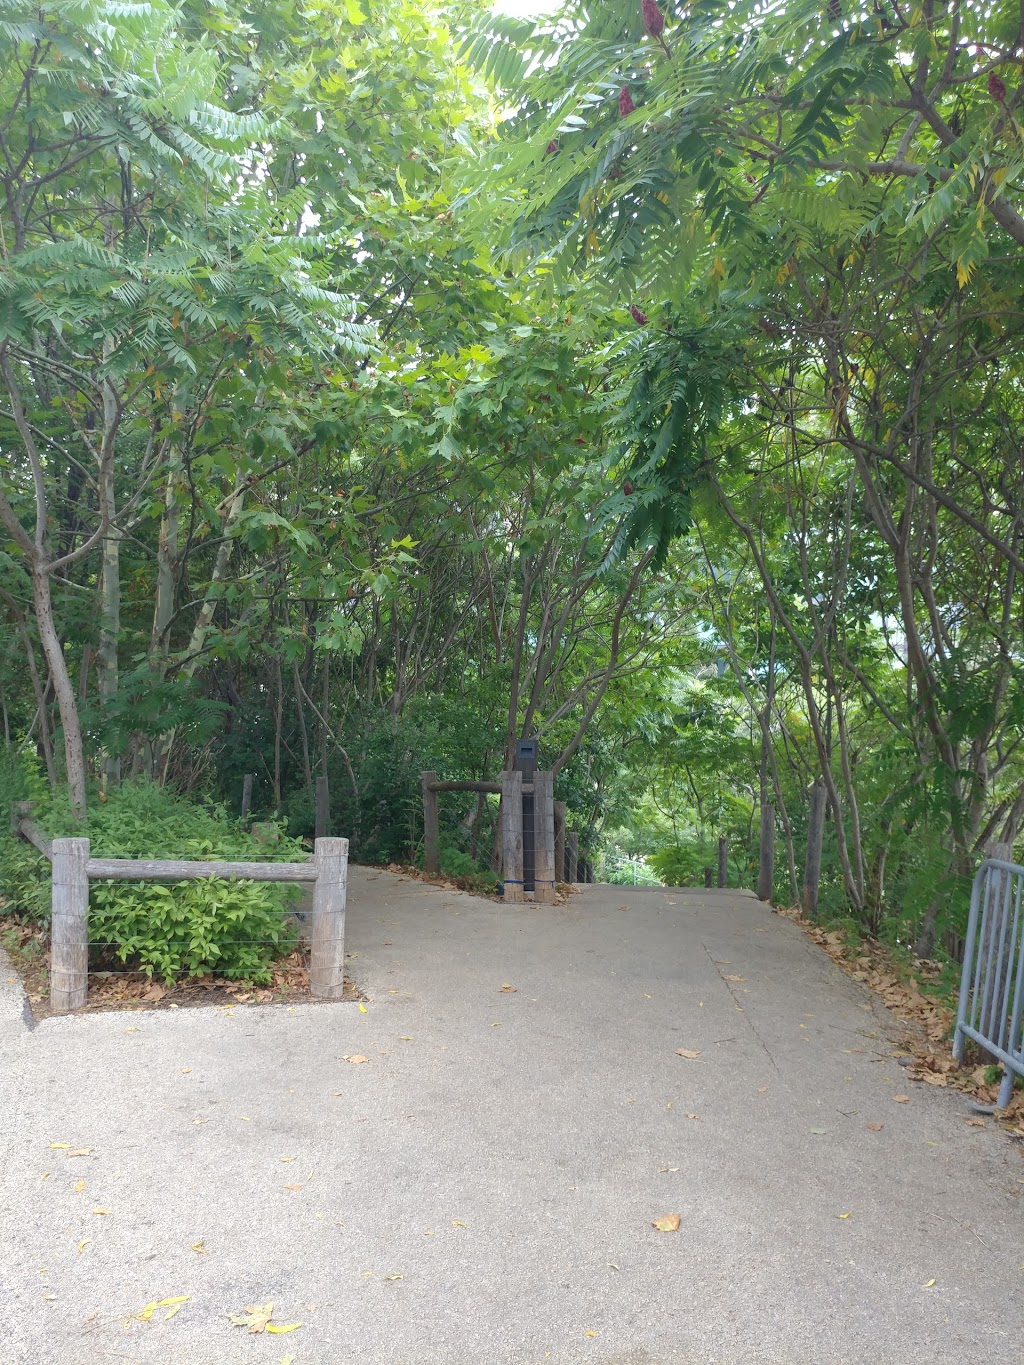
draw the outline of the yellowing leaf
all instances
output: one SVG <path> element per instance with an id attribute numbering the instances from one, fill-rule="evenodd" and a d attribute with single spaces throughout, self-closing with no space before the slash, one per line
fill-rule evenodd
<path id="1" fill-rule="evenodd" d="M 302 1323 L 284 1324 L 278 1324 L 268 1323 L 266 1327 L 267 1334 L 283 1334 L 292 1332 L 299 1329 L 303 1325 Z"/>
<path id="2" fill-rule="evenodd" d="M 369 1059 L 367 1057 L 361 1054 L 355 1054 L 353 1055 L 346 1055 L 342 1058 L 347 1062 L 358 1065 L 366 1063 Z"/>
<path id="3" fill-rule="evenodd" d="M 711 269 L 711 274 L 712 278 L 719 281 L 725 278 L 726 273 L 724 263 L 720 256 L 716 256 L 713 261 Z"/>
<path id="4" fill-rule="evenodd" d="M 909 1096 L 902 1094 L 892 1096 L 895 1103 L 903 1104 L 909 1102 Z"/>
<path id="5" fill-rule="evenodd" d="M 202 1255 L 207 1254 L 204 1241 L 199 1241 L 191 1245 L 191 1249 L 197 1254 Z"/>
<path id="6" fill-rule="evenodd" d="M 74 1189 L 76 1193 L 84 1192 L 86 1185 L 86 1181 L 79 1179 L 75 1184 Z"/>
<path id="7" fill-rule="evenodd" d="M 661 1231 L 666 1233 L 678 1231 L 681 1224 L 681 1215 L 672 1213 L 660 1216 L 652 1222 L 652 1226 Z"/>
<path id="8" fill-rule="evenodd" d="M 360 1003 L 358 1007 L 361 1013 L 366 1014 L 367 1012 L 366 1006 Z"/>
<path id="9" fill-rule="evenodd" d="M 157 1308 L 170 1307 L 177 1311 L 183 1303 L 188 1301 L 189 1296 L 176 1296 L 148 1303 L 138 1314 L 134 1315 L 136 1320 L 149 1322 Z M 168 1315 L 173 1316 L 173 1313 Z"/>
<path id="10" fill-rule="evenodd" d="M 841 1220 L 845 1220 L 851 1218 L 851 1213 L 847 1211 L 846 1213 L 842 1213 L 836 1216 Z"/>
<path id="11" fill-rule="evenodd" d="M 48 1148 L 56 1150 L 70 1150 L 72 1145 L 72 1144 L 57 1142 L 55 1143 L 50 1143 Z"/>
<path id="12" fill-rule="evenodd" d="M 934 1287 L 937 1283 L 937 1279 L 933 1278 L 923 1284 L 921 1287 L 926 1289 Z"/>
<path id="13" fill-rule="evenodd" d="M 273 1311 L 273 1303 L 262 1305 L 246 1305 L 240 1314 L 228 1314 L 230 1322 L 235 1326 L 246 1327 L 250 1334 L 264 1333 L 271 1319 Z"/>
<path id="14" fill-rule="evenodd" d="M 94 1215 L 103 1216 L 107 1216 L 109 1211 L 105 1208 L 96 1207 L 91 1211 Z"/>
<path id="15" fill-rule="evenodd" d="M 297 1160 L 297 1156 L 287 1156 L 279 1159 L 282 1163 L 286 1163 L 293 1162 Z"/>
<path id="16" fill-rule="evenodd" d="M 87 1239 L 87 1238 L 79 1241 L 77 1248 L 78 1253 L 81 1254 L 88 1245 L 92 1244 L 92 1239 Z"/>
<path id="17" fill-rule="evenodd" d="M 701 1054 L 699 1050 L 695 1050 L 684 1048 L 677 1048 L 675 1051 L 676 1055 L 688 1059 L 698 1059 Z"/>

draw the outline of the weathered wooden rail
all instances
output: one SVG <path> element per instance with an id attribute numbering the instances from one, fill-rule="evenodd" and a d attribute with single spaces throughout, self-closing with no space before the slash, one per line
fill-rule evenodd
<path id="1" fill-rule="evenodd" d="M 90 880 L 181 881 L 214 878 L 229 880 L 313 883 L 313 899 L 310 920 L 310 993 L 320 999 L 341 999 L 344 985 L 344 939 L 347 890 L 348 840 L 343 838 L 316 838 L 312 860 L 303 863 L 229 862 L 92 858 L 89 838 L 48 838 L 21 810 L 15 812 L 15 830 L 49 859 L 52 866 L 50 1001 L 55 1010 L 66 1011 L 84 1007 L 88 993 L 88 909 Z"/>
<path id="2" fill-rule="evenodd" d="M 435 771 L 421 773 L 424 817 L 424 866 L 429 875 L 438 875 L 440 871 L 439 792 L 464 792 L 499 794 L 501 798 L 500 830 L 501 870 L 505 901 L 521 902 L 525 899 L 523 844 L 523 794 L 532 795 L 534 802 L 534 900 L 553 904 L 556 899 L 556 881 L 567 880 L 565 862 L 556 860 L 557 828 L 556 804 L 562 808 L 562 828 L 564 840 L 564 803 L 555 803 L 553 796 L 553 773 L 539 770 L 527 781 L 520 770 L 504 770 L 497 781 L 439 781 Z"/>

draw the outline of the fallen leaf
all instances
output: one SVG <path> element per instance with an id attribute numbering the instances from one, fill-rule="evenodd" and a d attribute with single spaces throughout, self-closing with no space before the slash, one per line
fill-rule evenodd
<path id="1" fill-rule="evenodd" d="M 207 1254 L 204 1241 L 199 1241 L 191 1245 L 191 1249 L 197 1254 L 202 1255 Z"/>
<path id="2" fill-rule="evenodd" d="M 680 1168 L 676 1167 L 664 1167 L 659 1169 L 659 1173 L 674 1173 L 678 1172 Z"/>
<path id="3" fill-rule="evenodd" d="M 932 1288 L 937 1284 L 937 1280 L 933 1278 L 923 1284 L 921 1287 L 925 1289 Z"/>
<path id="4" fill-rule="evenodd" d="M 452 1219 L 452 1226 L 462 1228 L 467 1228 L 468 1225 L 458 1220 Z"/>
<path id="5" fill-rule="evenodd" d="M 266 1327 L 267 1334 L 283 1334 L 292 1332 L 301 1328 L 302 1323 L 282 1324 L 278 1324 L 268 1323 Z"/>
<path id="6" fill-rule="evenodd" d="M 875 1132 L 881 1131 L 884 1127 L 884 1124 L 880 1122 L 873 1122 L 865 1125 L 868 1130 Z"/>
<path id="7" fill-rule="evenodd" d="M 701 1116 L 697 1113 L 693 1112 L 686 1113 L 686 1118 L 693 1120 L 700 1120 Z"/>
<path id="8" fill-rule="evenodd" d="M 757 1087 L 757 1093 L 762 1094 L 766 1093 L 769 1087 L 767 1086 Z"/>
<path id="9" fill-rule="evenodd" d="M 94 1215 L 104 1216 L 108 1215 L 108 1210 L 105 1208 L 98 1207 L 91 1210 Z"/>
<path id="10" fill-rule="evenodd" d="M 505 983 L 501 985 L 499 993 L 516 993 L 517 988 L 510 984 Z"/>
<path id="11" fill-rule="evenodd" d="M 591 1330 L 585 1330 L 583 1333 L 584 1337 L 591 1338 L 596 1338 L 600 1335 L 597 1331 Z"/>
<path id="12" fill-rule="evenodd" d="M 678 1048 L 675 1050 L 675 1054 L 687 1059 L 697 1059 L 701 1056 L 700 1051 L 684 1048 Z"/>
<path id="13" fill-rule="evenodd" d="M 278 1159 L 283 1163 L 288 1163 L 293 1162 L 297 1160 L 297 1156 L 288 1156 Z"/>
<path id="14" fill-rule="evenodd" d="M 77 1248 L 78 1253 L 81 1254 L 87 1246 L 92 1244 L 92 1239 L 87 1239 L 87 1238 L 79 1241 Z"/>
<path id="15" fill-rule="evenodd" d="M 723 976 L 723 980 L 730 982 L 742 983 L 747 981 L 747 979 L 741 976 L 727 974 Z"/>
<path id="16" fill-rule="evenodd" d="M 166 1322 L 172 1319 L 177 1313 L 181 1311 L 182 1304 L 185 1300 L 169 1308 L 166 1314 L 164 1314 L 163 1321 Z"/>
<path id="17" fill-rule="evenodd" d="M 296 1358 L 293 1354 L 289 1354 L 280 1358 L 279 1365 L 295 1365 Z"/>
<path id="18" fill-rule="evenodd" d="M 163 1307 L 168 1307 L 173 1309 L 171 1316 L 180 1309 L 182 1304 L 188 1301 L 189 1296 L 175 1296 L 156 1301 L 152 1301 L 146 1305 L 140 1313 L 133 1316 L 139 1321 L 150 1321 L 156 1309 Z"/>
<path id="19" fill-rule="evenodd" d="M 814 1135 L 826 1135 L 830 1130 L 823 1128 L 812 1128 L 808 1131 Z"/>
<path id="20" fill-rule="evenodd" d="M 986 1121 L 981 1118 L 969 1118 L 965 1120 L 967 1126 L 979 1127 L 983 1128 L 987 1126 Z"/>
<path id="21" fill-rule="evenodd" d="M 393 1281 L 400 1281 L 405 1277 L 400 1273 L 395 1273 L 384 1277 L 384 1280 L 388 1282 Z"/>
<path id="22" fill-rule="evenodd" d="M 665 1233 L 678 1231 L 681 1223 L 681 1215 L 677 1214 L 667 1214 L 661 1216 L 652 1222 L 652 1226 Z"/>
<path id="23" fill-rule="evenodd" d="M 360 1003 L 358 1008 L 360 1012 L 366 1014 L 367 1012 L 366 1006 Z"/>
<path id="24" fill-rule="evenodd" d="M 367 1062 L 368 1058 L 361 1054 L 356 1054 L 352 1055 L 344 1055 L 343 1060 L 352 1064 L 363 1064 Z"/>
<path id="25" fill-rule="evenodd" d="M 77 1194 L 84 1191 L 86 1187 L 86 1181 L 79 1179 L 75 1184 L 74 1189 Z"/>
<path id="26" fill-rule="evenodd" d="M 291 1191 L 300 1191 L 305 1187 L 300 1184 L 287 1184 L 282 1187 Z"/>
<path id="27" fill-rule="evenodd" d="M 909 1096 L 904 1094 L 894 1095 L 893 1098 L 894 1102 L 902 1104 L 909 1102 Z"/>
<path id="28" fill-rule="evenodd" d="M 64 1149 L 70 1150 L 72 1144 L 56 1142 L 58 1143 L 49 1143 L 49 1149 L 59 1150 Z"/>
<path id="29" fill-rule="evenodd" d="M 851 1216 L 851 1212 L 841 1213 L 842 1214 L 837 1215 L 838 1219 L 843 1220 L 849 1219 Z"/>
<path id="30" fill-rule="evenodd" d="M 240 1314 L 228 1314 L 230 1322 L 235 1326 L 246 1327 L 250 1334 L 263 1333 L 267 1328 L 273 1314 L 273 1303 L 262 1305 L 246 1305 Z"/>
<path id="31" fill-rule="evenodd" d="M 191 1067 L 184 1067 L 180 1069 L 182 1074 L 189 1074 L 193 1071 Z"/>

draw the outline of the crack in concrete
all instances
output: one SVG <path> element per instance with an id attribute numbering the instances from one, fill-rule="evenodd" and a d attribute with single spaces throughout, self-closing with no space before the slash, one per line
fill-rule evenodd
<path id="1" fill-rule="evenodd" d="M 731 983 L 726 979 L 719 966 L 707 947 L 706 943 L 701 942 L 701 947 L 709 959 L 723 984 L 729 992 L 739 1012 L 744 1013 L 744 1022 L 754 1036 L 764 1052 L 773 1068 L 781 1076 L 781 1072 L 770 1050 L 751 1019 L 745 1007 L 741 1005 Z"/>

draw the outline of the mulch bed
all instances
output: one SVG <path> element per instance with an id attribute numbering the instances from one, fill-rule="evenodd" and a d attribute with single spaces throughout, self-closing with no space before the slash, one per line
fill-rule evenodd
<path id="1" fill-rule="evenodd" d="M 853 978 L 875 992 L 904 1029 L 905 1056 L 897 1059 L 904 1063 L 908 1079 L 938 1088 L 957 1089 L 981 1105 L 995 1105 L 1000 1085 L 985 1079 L 989 1069 L 973 1042 L 968 1043 L 965 1067 L 959 1067 L 952 1055 L 951 1039 L 956 1011 L 927 993 L 920 985 L 940 976 L 940 965 L 924 961 L 916 963 L 913 973 L 876 942 L 863 942 L 853 951 L 841 931 L 826 931 L 802 918 L 797 907 L 776 911 L 792 920 Z M 1017 1091 L 1008 1107 L 996 1111 L 994 1118 L 1014 1139 L 1024 1140 L 1024 1092 Z M 966 1122 L 979 1125 L 983 1120 L 970 1116 Z"/>
<path id="2" fill-rule="evenodd" d="M 302 947 L 273 964 L 273 980 L 267 987 L 217 977 L 185 978 L 173 985 L 149 978 L 142 971 L 114 970 L 90 970 L 88 1000 L 83 1010 L 75 1013 L 187 1008 L 263 1004 L 331 1004 L 310 996 L 308 950 Z M 14 916 L 0 918 L 0 941 L 18 972 L 34 1018 L 39 1020 L 57 1013 L 50 1007 L 48 978 L 49 938 L 45 928 Z M 342 1001 L 358 1001 L 366 998 L 346 975 Z"/>

